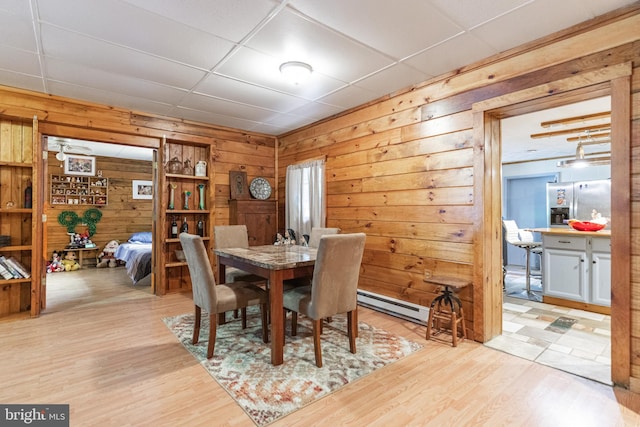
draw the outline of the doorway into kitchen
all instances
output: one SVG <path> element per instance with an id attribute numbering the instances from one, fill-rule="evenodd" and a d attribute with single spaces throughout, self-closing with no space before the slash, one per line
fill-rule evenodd
<path id="1" fill-rule="evenodd" d="M 610 139 L 605 136 L 609 130 L 611 102 L 609 96 L 511 117 L 501 120 L 502 164 L 502 218 L 514 221 L 522 232 L 520 237 L 527 236 L 527 230 L 559 229 L 570 230 L 568 224 L 553 224 L 554 217 L 550 214 L 549 183 L 590 182 L 596 180 L 609 180 L 611 175 L 609 164 L 577 168 L 559 166 L 569 164 L 582 157 L 597 158 L 610 156 L 611 147 Z M 607 384 L 611 384 L 611 316 L 607 314 L 608 307 L 601 310 L 589 303 L 591 291 L 587 285 L 592 274 L 591 265 L 586 268 L 584 300 L 554 298 L 544 282 L 545 257 L 542 244 L 536 253 L 530 253 L 529 287 L 527 287 L 526 250 L 503 240 L 504 287 L 502 319 L 502 334 L 485 344 L 490 347 L 546 365 Z M 528 233 L 535 242 L 542 242 L 541 232 Z M 550 278 L 546 275 L 547 282 L 562 280 L 556 277 Z M 587 221 L 592 218 L 576 218 Z"/>

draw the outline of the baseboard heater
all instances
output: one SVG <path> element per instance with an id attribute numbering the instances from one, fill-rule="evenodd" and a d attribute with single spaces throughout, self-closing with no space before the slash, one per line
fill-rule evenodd
<path id="1" fill-rule="evenodd" d="M 430 308 L 382 295 L 362 290 L 357 290 L 357 299 L 358 303 L 366 307 L 414 322 L 422 325 L 426 325 Z"/>

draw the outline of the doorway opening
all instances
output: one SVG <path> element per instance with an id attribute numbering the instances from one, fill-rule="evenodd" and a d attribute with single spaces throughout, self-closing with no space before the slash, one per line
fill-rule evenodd
<path id="1" fill-rule="evenodd" d="M 581 376 L 611 385 L 611 316 L 606 314 L 607 309 L 591 311 L 588 304 L 590 289 L 585 281 L 585 301 L 580 302 L 551 298 L 549 282 L 562 279 L 545 274 L 545 259 L 549 260 L 549 254 L 531 256 L 530 263 L 529 287 L 526 286 L 525 250 L 504 242 L 503 256 L 504 276 L 504 288 L 502 318 L 502 335 L 486 343 L 490 347 Z M 611 102 L 608 96 L 545 110 L 537 111 L 501 120 L 502 174 L 502 218 L 516 221 L 521 230 L 541 230 L 545 229 L 570 230 L 567 224 L 553 224 L 549 214 L 549 184 L 588 180 L 611 179 L 610 166 L 604 165 L 578 170 L 559 168 L 557 163 L 574 157 L 576 143 L 570 140 L 573 136 L 568 132 L 553 144 L 538 143 L 529 136 L 540 133 L 540 124 L 562 117 L 584 117 L 610 111 Z M 610 143 L 591 145 L 589 155 L 610 155 Z M 586 121 L 574 121 L 568 131 L 594 124 Z M 518 132 L 532 141 L 512 140 Z M 543 241 L 541 233 L 532 231 L 535 242 Z M 514 126 L 526 129 L 513 130 Z M 546 249 L 541 245 L 541 252 Z"/>
<path id="2" fill-rule="evenodd" d="M 50 268 L 43 278 L 44 287 L 43 312 L 57 311 L 82 304 L 88 295 L 82 294 L 84 290 L 66 286 L 70 283 L 84 283 L 79 276 L 97 275 L 109 280 L 102 280 L 104 287 L 119 287 L 125 291 L 126 280 L 110 280 L 116 277 L 128 278 L 130 291 L 138 291 L 143 294 L 156 293 L 150 276 L 143 279 L 132 277 L 125 264 L 117 259 L 114 246 L 110 242 L 125 243 L 137 232 L 148 232 L 151 243 L 153 216 L 153 201 L 151 197 L 136 197 L 135 183 L 146 183 L 154 189 L 153 161 L 155 149 L 130 145 L 60 137 L 43 134 L 41 148 L 49 153 L 43 165 L 45 176 L 44 206 L 43 211 L 48 219 L 44 226 L 42 241 L 43 258 L 53 262 L 52 256 L 55 251 L 64 259 L 64 253 L 81 254 L 82 258 L 76 256 L 75 262 L 65 263 L 62 268 Z M 85 162 L 87 170 L 77 171 L 73 169 L 71 160 Z M 46 294 L 56 295 L 52 302 L 55 306 L 47 305 Z M 70 219 L 77 219 L 72 225 Z"/>

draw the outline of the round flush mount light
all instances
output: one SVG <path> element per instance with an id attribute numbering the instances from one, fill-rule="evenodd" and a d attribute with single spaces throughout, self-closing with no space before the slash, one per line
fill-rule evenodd
<path id="1" fill-rule="evenodd" d="M 289 81 L 296 85 L 298 85 L 302 83 L 308 79 L 313 71 L 311 66 L 307 63 L 296 61 L 289 61 L 281 64 L 279 68 L 282 75 Z"/>

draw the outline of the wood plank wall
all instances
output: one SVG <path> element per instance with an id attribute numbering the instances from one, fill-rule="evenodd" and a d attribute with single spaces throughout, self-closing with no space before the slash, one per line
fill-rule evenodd
<path id="1" fill-rule="evenodd" d="M 633 63 L 632 127 L 633 159 L 631 198 L 633 202 L 632 239 L 632 290 L 633 376 L 640 378 L 640 298 L 637 290 L 640 283 L 640 168 L 637 161 L 640 157 L 640 96 L 639 92 L 640 41 L 640 15 L 637 5 L 574 27 L 410 88 L 340 115 L 279 137 L 278 160 L 278 191 L 284 191 L 286 166 L 325 155 L 328 187 L 327 226 L 340 228 L 345 232 L 366 231 L 367 240 L 359 286 L 363 289 L 428 306 L 439 289 L 429 278 L 460 280 L 473 284 L 461 292 L 467 323 L 477 340 L 483 341 L 489 338 L 482 310 L 490 288 L 497 288 L 501 279 L 495 270 L 489 277 L 482 263 L 485 239 L 500 232 L 483 223 L 485 212 L 482 197 L 474 188 L 483 174 L 500 175 L 499 165 L 486 164 L 482 134 L 473 136 L 477 127 L 472 112 L 474 103 L 510 95 L 533 87 L 546 88 L 542 98 L 574 89 L 566 82 L 559 86 L 549 83 L 584 75 L 583 85 L 598 88 L 597 76 L 616 64 Z M 588 96 L 583 92 L 574 96 L 573 103 Z M 494 283 L 484 283 L 477 278 L 491 277 Z M 490 206 L 490 212 L 500 212 L 500 206 Z M 474 152 L 474 137 L 479 140 Z M 285 205 L 280 198 L 280 213 Z"/>
<path id="2" fill-rule="evenodd" d="M 46 251 L 49 259 L 53 250 L 61 250 L 70 242 L 66 228 L 58 223 L 57 218 L 62 211 L 73 211 L 81 217 L 87 209 L 96 208 L 102 212 L 102 216 L 97 225 L 97 230 L 92 239 L 98 248 L 97 255 L 108 241 L 116 239 L 120 242 L 126 242 L 131 234 L 135 232 L 152 230 L 152 200 L 140 199 L 133 199 L 132 190 L 132 180 L 152 180 L 152 161 L 147 161 L 96 156 L 96 170 L 102 171 L 102 176 L 109 179 L 108 198 L 108 205 L 104 206 L 82 205 L 52 205 L 47 197 L 46 210 L 48 219 L 47 226 L 48 241 Z M 50 177 L 54 174 L 64 175 L 63 164 L 50 154 L 48 161 L 48 172 L 49 176 L 47 181 L 50 186 Z M 75 232 L 83 232 L 80 225 Z M 50 193 L 50 188 L 46 188 L 46 195 Z"/>

